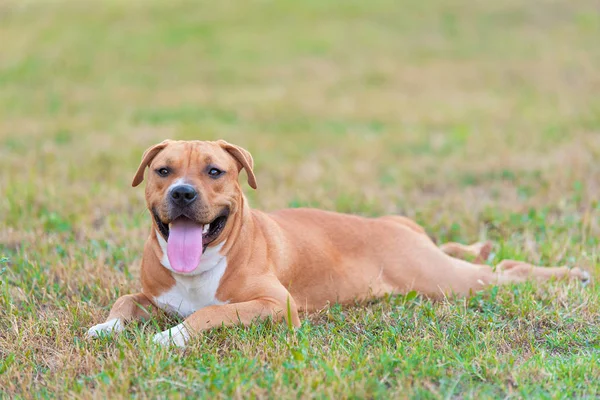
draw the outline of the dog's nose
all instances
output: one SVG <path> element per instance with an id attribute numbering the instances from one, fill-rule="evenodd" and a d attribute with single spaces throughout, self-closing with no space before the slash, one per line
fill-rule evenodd
<path id="1" fill-rule="evenodd" d="M 172 188 L 170 192 L 170 196 L 173 203 L 179 206 L 185 206 L 189 205 L 195 201 L 198 196 L 196 190 L 191 185 L 183 184 L 184 185 L 179 185 Z"/>

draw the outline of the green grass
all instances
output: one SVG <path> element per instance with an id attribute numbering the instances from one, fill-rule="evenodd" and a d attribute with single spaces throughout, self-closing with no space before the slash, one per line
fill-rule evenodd
<path id="1" fill-rule="evenodd" d="M 332 306 L 305 318 L 301 329 L 290 332 L 284 324 L 262 323 L 207 332 L 184 351 L 159 349 L 150 342 L 153 334 L 178 322 L 167 318 L 130 327 L 120 338 L 86 341 L 86 329 L 103 320 L 117 296 L 136 291 L 141 251 L 150 223 L 140 190 L 129 186 L 143 149 L 163 139 L 224 139 L 248 148 L 255 157 L 259 190 L 248 195 L 254 207 L 267 210 L 304 205 L 366 215 L 405 214 L 419 221 L 437 241 L 492 239 L 496 244 L 494 260 L 509 257 L 541 263 L 579 265 L 600 279 L 600 103 L 598 96 L 600 53 L 600 15 L 595 1 L 370 1 L 124 2 L 53 2 L 8 0 L 0 8 L 0 397 L 217 397 L 388 398 L 509 397 L 564 398 L 600 396 L 600 286 L 529 284 L 490 289 L 470 298 L 433 302 L 410 294 L 354 307 Z"/>

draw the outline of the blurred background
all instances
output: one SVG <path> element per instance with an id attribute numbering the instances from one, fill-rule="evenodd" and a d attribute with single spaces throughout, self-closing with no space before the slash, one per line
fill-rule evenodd
<path id="1" fill-rule="evenodd" d="M 496 257 L 524 258 L 545 264 L 580 264 L 597 276 L 600 227 L 600 7 L 597 0 L 471 0 L 135 1 L 30 1 L 4 0 L 0 2 L 0 275 L 5 284 L 0 292 L 0 354 L 17 361 L 5 374 L 3 386 L 18 390 L 14 382 L 61 387 L 65 376 L 98 373 L 100 361 L 94 349 L 72 346 L 85 329 L 101 320 L 116 296 L 138 289 L 137 273 L 142 247 L 150 225 L 141 189 L 129 186 L 144 149 L 166 138 L 212 140 L 222 138 L 247 148 L 254 154 L 259 191 L 244 186 L 253 206 L 265 210 L 306 205 L 369 216 L 396 212 L 419 220 L 437 240 L 473 241 L 484 237 L 497 242 Z M 498 352 L 492 339 L 489 346 L 493 358 Z"/>
<path id="2" fill-rule="evenodd" d="M 225 139 L 246 147 L 255 155 L 261 195 L 250 194 L 255 205 L 269 209 L 305 204 L 369 214 L 388 212 L 414 213 L 432 200 L 440 202 L 440 211 L 456 206 L 472 218 L 490 204 L 517 210 L 524 205 L 552 204 L 576 194 L 581 198 L 598 189 L 596 180 L 600 122 L 600 17 L 596 0 L 501 1 L 308 1 L 225 2 L 107 1 L 5 1 L 0 4 L 0 93 L 1 187 L 0 214 L 6 226 L 33 230 L 52 213 L 68 224 L 89 224 L 91 220 L 142 209 L 142 191 L 128 188 L 142 150 L 165 138 L 192 139 Z"/>

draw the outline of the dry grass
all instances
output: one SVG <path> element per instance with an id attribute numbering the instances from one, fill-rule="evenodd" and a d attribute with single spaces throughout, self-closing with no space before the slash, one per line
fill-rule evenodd
<path id="1" fill-rule="evenodd" d="M 599 286 L 526 285 L 490 290 L 472 299 L 439 303 L 400 297 L 358 308 L 331 308 L 308 318 L 296 335 L 269 323 L 210 332 L 186 352 L 157 350 L 148 340 L 154 332 L 174 322 L 165 320 L 132 328 L 121 338 L 90 343 L 81 338 L 88 327 L 101 320 L 118 295 L 136 290 L 141 249 L 149 224 L 141 191 L 128 186 L 143 149 L 167 137 L 185 139 L 224 139 L 247 147 L 255 154 L 259 192 L 248 193 L 253 206 L 266 210 L 301 205 L 372 215 L 398 212 L 418 219 L 436 239 L 470 241 L 484 237 L 497 241 L 496 257 L 518 257 L 546 264 L 579 264 L 599 277 L 600 194 L 600 72 L 600 11 L 595 1 L 411 1 L 195 2 L 9 2 L 0 3 L 0 239 L 0 397 L 152 397 L 181 396 L 234 397 L 396 397 L 599 396 Z"/>

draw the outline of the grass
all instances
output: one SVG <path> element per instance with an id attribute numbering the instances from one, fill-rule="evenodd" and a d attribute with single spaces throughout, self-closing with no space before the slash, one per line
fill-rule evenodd
<path id="1" fill-rule="evenodd" d="M 510 397 L 568 398 L 600 396 L 600 285 L 528 284 L 490 289 L 471 298 L 432 302 L 411 293 L 356 307 L 332 306 L 305 318 L 301 329 L 291 333 L 284 324 L 262 323 L 207 332 L 184 351 L 160 349 L 151 344 L 151 335 L 178 322 L 167 318 L 130 327 L 120 338 L 86 341 L 86 329 L 103 320 L 117 296 L 137 290 L 140 253 L 151 221 L 144 209 L 143 190 L 129 185 L 143 149 L 165 138 L 226 140 L 247 147 L 255 156 L 259 190 L 248 195 L 254 207 L 267 210 L 305 205 L 366 215 L 401 213 L 421 222 L 437 240 L 474 241 L 485 237 L 496 242 L 494 261 L 507 256 L 539 263 L 580 265 L 600 279 L 599 241 L 600 233 L 600 102 L 597 95 L 600 82 L 600 15 L 595 1 L 387 1 L 123 2 L 54 2 L 9 0 L 0 4 L 0 331 L 0 397 L 134 397 L 471 398 Z"/>

